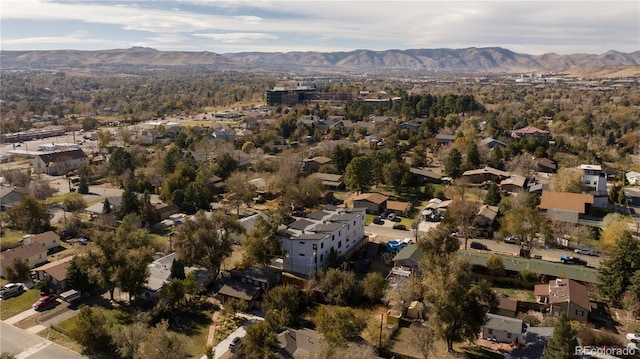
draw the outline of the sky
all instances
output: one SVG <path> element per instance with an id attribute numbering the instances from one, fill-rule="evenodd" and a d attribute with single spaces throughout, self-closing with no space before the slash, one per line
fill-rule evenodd
<path id="1" fill-rule="evenodd" d="M 640 50 L 640 1 L 617 1 L 613 0 L 579 1 L 544 0 L 532 1 L 437 1 L 421 0 L 407 1 L 237 0 L 233 1 L 195 0 L 153 1 L 121 0 L 68 1 L 64 0 L 1 0 L 0 5 L 0 50 L 42 50 L 65 49 L 90 50 L 119 49 L 138 46 L 170 51 L 206 51 L 221 53 L 253 51 L 276 52 L 303 51 L 335 51 L 439 48 L 502 47 L 516 52 L 536 55 L 546 53 L 570 54 L 579 53 L 601 54 L 611 50 L 631 52 Z"/>

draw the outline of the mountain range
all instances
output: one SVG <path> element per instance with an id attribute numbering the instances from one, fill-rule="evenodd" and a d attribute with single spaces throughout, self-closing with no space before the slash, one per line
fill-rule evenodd
<path id="1" fill-rule="evenodd" d="M 227 70 L 255 70 L 288 71 L 299 70 L 337 72 L 385 72 L 404 71 L 458 73 L 509 73 L 531 71 L 565 71 L 573 69 L 599 69 L 607 67 L 634 67 L 633 73 L 640 73 L 640 51 L 625 53 L 611 50 L 603 54 L 577 54 L 561 55 L 553 53 L 534 55 L 518 53 L 500 47 L 452 49 L 419 49 L 378 51 L 366 50 L 357 50 L 346 52 L 250 52 L 218 54 L 210 52 L 194 52 L 160 51 L 140 46 L 128 49 L 100 50 L 96 51 L 62 50 L 30 51 L 0 51 L 0 61 L 4 69 L 35 69 L 96 68 L 114 66 L 155 67 L 178 66 L 200 66 L 212 69 Z"/>

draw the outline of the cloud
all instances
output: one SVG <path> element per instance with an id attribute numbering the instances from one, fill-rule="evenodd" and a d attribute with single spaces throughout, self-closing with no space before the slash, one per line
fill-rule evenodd
<path id="1" fill-rule="evenodd" d="M 208 38 L 225 43 L 250 43 L 255 42 L 274 41 L 279 40 L 277 36 L 271 34 L 261 33 L 231 33 L 217 34 L 197 33 L 192 36 Z"/>

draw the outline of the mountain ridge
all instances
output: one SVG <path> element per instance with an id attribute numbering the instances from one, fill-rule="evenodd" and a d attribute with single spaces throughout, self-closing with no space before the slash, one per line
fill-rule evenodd
<path id="1" fill-rule="evenodd" d="M 214 52 L 164 51 L 142 47 L 134 47 L 127 49 L 97 50 L 93 51 L 77 50 L 0 51 L 0 59 L 5 69 L 33 68 L 92 67 L 115 65 L 144 66 L 203 66 L 214 69 L 243 70 L 295 70 L 314 69 L 327 71 L 348 72 L 426 71 L 460 73 L 508 73 L 528 71 L 560 71 L 576 69 L 630 66 L 640 66 L 640 51 L 625 53 L 614 50 L 610 50 L 602 54 L 587 54 L 583 53 L 564 55 L 553 53 L 534 55 L 519 53 L 500 47 L 473 47 L 457 49 L 448 48 L 399 50 L 395 49 L 377 51 L 364 49 L 334 52 L 304 51 L 280 52 L 244 52 L 219 54 Z"/>

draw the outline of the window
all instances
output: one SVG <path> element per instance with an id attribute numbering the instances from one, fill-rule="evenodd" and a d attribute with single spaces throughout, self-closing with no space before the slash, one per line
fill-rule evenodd
<path id="1" fill-rule="evenodd" d="M 300 253 L 299 256 L 304 257 L 305 257 L 305 254 L 304 253 Z"/>
<path id="2" fill-rule="evenodd" d="M 324 242 L 321 242 L 321 246 L 320 247 L 321 249 L 324 248 Z"/>
<path id="3" fill-rule="evenodd" d="M 342 246 L 342 241 L 339 241 L 338 244 L 338 248 L 341 248 Z"/>
<path id="4" fill-rule="evenodd" d="M 290 254 L 289 251 L 285 250 L 284 253 L 284 257 L 288 258 Z"/>
<path id="5" fill-rule="evenodd" d="M 341 236 L 341 231 L 339 231 L 339 236 Z"/>
<path id="6" fill-rule="evenodd" d="M 332 235 L 332 241 L 335 240 L 335 235 Z"/>
<path id="7" fill-rule="evenodd" d="M 300 241 L 299 243 L 300 245 L 304 245 L 306 243 L 304 241 Z"/>
<path id="8" fill-rule="evenodd" d="M 507 338 L 510 339 L 511 339 L 512 335 L 511 333 L 507 333 Z"/>
<path id="9" fill-rule="evenodd" d="M 489 335 L 493 335 L 493 330 L 492 329 L 488 329 L 488 333 Z"/>
<path id="10" fill-rule="evenodd" d="M 321 253 L 320 258 L 321 263 L 323 260 L 323 256 Z"/>
<path id="11" fill-rule="evenodd" d="M 580 310 L 576 310 L 576 313 L 574 313 L 578 316 L 584 316 L 584 311 Z"/>

